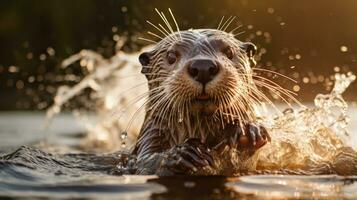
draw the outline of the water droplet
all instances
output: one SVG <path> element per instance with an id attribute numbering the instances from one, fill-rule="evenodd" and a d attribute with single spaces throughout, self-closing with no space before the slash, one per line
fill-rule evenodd
<path id="1" fill-rule="evenodd" d="M 124 165 L 123 162 L 119 162 L 116 167 L 118 168 L 116 169 L 123 170 L 124 169 Z"/>
<path id="2" fill-rule="evenodd" d="M 270 7 L 267 9 L 267 11 L 269 14 L 273 14 L 274 12 L 274 8 Z"/>
<path id="3" fill-rule="evenodd" d="M 181 112 L 179 115 L 179 123 L 182 123 L 183 121 L 183 117 Z"/>
<path id="4" fill-rule="evenodd" d="M 118 31 L 118 28 L 115 26 L 112 27 L 112 32 L 114 33 Z"/>
<path id="5" fill-rule="evenodd" d="M 122 140 L 126 139 L 128 135 L 126 131 L 125 131 L 123 132 L 122 132 L 120 136 Z"/>
<path id="6" fill-rule="evenodd" d="M 113 40 L 115 41 L 119 41 L 120 40 L 120 36 L 116 34 L 113 36 Z"/>
<path id="7" fill-rule="evenodd" d="M 124 13 L 128 11 L 128 8 L 125 6 L 124 5 L 121 9 L 122 12 Z"/>
<path id="8" fill-rule="evenodd" d="M 288 108 L 284 110 L 283 113 L 285 114 L 289 114 L 294 113 L 294 110 L 290 108 Z"/>
<path id="9" fill-rule="evenodd" d="M 8 70 L 10 73 L 15 73 L 19 72 L 19 68 L 16 66 L 10 66 Z"/>
<path id="10" fill-rule="evenodd" d="M 309 78 L 308 77 L 304 77 L 303 79 L 303 83 L 309 83 Z"/>
<path id="11" fill-rule="evenodd" d="M 48 54 L 48 55 L 53 56 L 55 55 L 55 51 L 52 47 L 48 47 L 46 51 Z"/>
<path id="12" fill-rule="evenodd" d="M 41 54 L 39 57 L 40 60 L 42 61 L 46 60 L 47 56 L 45 54 Z"/>
<path id="13" fill-rule="evenodd" d="M 83 59 L 80 61 L 80 66 L 83 67 L 85 67 L 87 64 L 87 60 Z"/>
<path id="14" fill-rule="evenodd" d="M 24 88 L 24 82 L 22 80 L 18 80 L 16 83 L 16 88 L 19 90 Z"/>
<path id="15" fill-rule="evenodd" d="M 293 85 L 293 90 L 296 92 L 300 91 L 300 86 L 299 85 L 295 85 L 294 87 Z"/>
<path id="16" fill-rule="evenodd" d="M 348 47 L 346 46 L 341 46 L 340 48 L 341 52 L 347 52 L 348 51 Z"/>
<path id="17" fill-rule="evenodd" d="M 335 73 L 336 72 L 340 72 L 340 67 L 336 66 L 334 68 Z"/>

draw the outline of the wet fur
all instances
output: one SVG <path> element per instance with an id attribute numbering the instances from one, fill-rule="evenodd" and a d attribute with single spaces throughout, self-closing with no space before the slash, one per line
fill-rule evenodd
<path id="1" fill-rule="evenodd" d="M 213 29 L 194 30 L 182 31 L 171 34 L 156 44 L 153 50 L 140 55 L 140 61 L 143 65 L 142 72 L 148 78 L 149 97 L 146 103 L 146 113 L 144 122 L 133 153 L 137 156 L 138 174 L 156 174 L 163 175 L 186 174 L 224 174 L 231 175 L 239 172 L 251 170 L 255 168 L 253 156 L 255 151 L 262 146 L 255 146 L 257 141 L 263 139 L 265 144 L 269 137 L 264 128 L 253 124 L 256 120 L 254 113 L 254 106 L 260 104 L 262 94 L 254 84 L 251 66 L 254 61 L 253 55 L 246 48 L 246 44 L 234 38 L 232 34 Z M 185 67 L 190 59 L 203 58 L 213 59 L 220 63 L 222 71 L 206 86 L 205 90 L 212 100 L 208 104 L 194 101 L 202 90 L 202 86 L 190 78 L 187 74 Z M 180 57 L 175 65 L 169 65 L 166 58 L 168 51 L 180 51 Z M 228 59 L 222 52 L 225 48 L 231 48 L 234 53 L 234 59 Z M 247 144 L 243 142 L 244 137 L 248 140 Z"/>

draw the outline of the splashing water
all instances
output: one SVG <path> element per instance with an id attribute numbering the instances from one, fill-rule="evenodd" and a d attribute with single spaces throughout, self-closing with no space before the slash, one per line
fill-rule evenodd
<path id="1" fill-rule="evenodd" d="M 334 88 L 330 94 L 320 94 L 316 96 L 314 108 L 292 109 L 288 109 L 284 111 L 282 115 L 273 117 L 266 116 L 262 121 L 270 130 L 272 142 L 261 149 L 258 155 L 258 168 L 265 170 L 277 170 L 281 169 L 302 170 L 311 173 L 321 174 L 326 173 L 355 174 L 357 171 L 357 154 L 353 148 L 357 148 L 348 142 L 348 135 L 346 129 L 349 119 L 346 113 L 348 105 L 343 99 L 342 94 L 347 88 L 357 77 L 351 73 L 346 74 L 336 74 Z"/>
<path id="2" fill-rule="evenodd" d="M 124 42 L 124 39 L 118 41 L 116 46 L 118 51 L 114 56 L 109 59 L 105 59 L 97 53 L 89 50 L 83 50 L 63 61 L 62 66 L 67 67 L 77 62 L 87 69 L 89 73 L 84 79 L 74 86 L 63 86 L 59 88 L 54 99 L 54 105 L 49 108 L 47 112 L 47 125 L 53 117 L 61 111 L 66 104 L 75 101 L 75 97 L 82 95 L 88 89 L 90 89 L 90 104 L 94 105 L 89 112 L 79 107 L 72 111 L 85 126 L 88 134 L 87 140 L 83 144 L 84 149 L 111 150 L 117 150 L 125 146 L 125 140 L 131 141 L 136 138 L 136 135 L 139 131 L 140 126 L 130 126 L 131 122 L 130 119 L 134 119 L 135 114 L 135 123 L 141 124 L 143 120 L 143 115 L 140 115 L 136 112 L 143 112 L 143 108 L 139 109 L 145 100 L 137 97 L 144 95 L 147 90 L 146 81 L 145 77 L 140 74 L 141 67 L 138 61 L 139 52 L 131 54 L 125 53 L 120 50 Z M 151 47 L 145 47 L 143 51 Z"/>
<path id="3" fill-rule="evenodd" d="M 335 86 L 330 94 L 318 94 L 315 99 L 315 104 L 312 108 L 288 109 L 282 113 L 275 116 L 262 113 L 261 122 L 268 128 L 273 141 L 258 151 L 256 155 L 258 164 L 256 169 L 272 171 L 284 169 L 296 171 L 303 171 L 315 174 L 331 173 L 348 174 L 357 174 L 357 154 L 353 146 L 349 143 L 346 129 L 349 119 L 346 113 L 348 106 L 341 95 L 356 78 L 352 73 L 335 75 Z M 88 138 L 84 143 L 84 147 L 92 149 L 107 150 L 115 151 L 119 149 L 128 148 L 127 144 L 133 144 L 143 121 L 144 101 L 143 97 L 147 94 L 146 78 L 140 74 L 140 65 L 137 59 L 139 54 L 149 48 L 149 46 L 138 52 L 130 55 L 119 50 L 112 58 L 106 59 L 94 52 L 85 50 L 63 61 L 63 67 L 67 67 L 78 61 L 85 66 L 90 73 L 82 81 L 71 87 L 63 86 L 58 89 L 54 105 L 48 110 L 47 115 L 48 120 L 61 111 L 65 104 L 84 92 L 88 87 L 91 91 L 91 100 L 95 106 L 90 113 L 77 108 L 72 112 L 87 126 Z M 123 41 L 119 40 L 117 47 L 121 47 Z M 95 116 L 95 121 L 89 119 L 91 115 Z"/>

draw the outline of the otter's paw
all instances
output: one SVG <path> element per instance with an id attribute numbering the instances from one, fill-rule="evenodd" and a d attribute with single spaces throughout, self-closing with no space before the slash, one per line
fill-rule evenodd
<path id="1" fill-rule="evenodd" d="M 165 158 L 162 162 L 161 169 L 159 174 L 167 175 L 182 174 L 191 174 L 198 171 L 200 167 L 201 168 L 205 167 L 214 166 L 214 162 L 213 158 L 209 149 L 197 139 L 188 139 L 182 144 L 174 147 L 167 152 Z"/>
<path id="2" fill-rule="evenodd" d="M 244 150 L 248 148 L 254 151 L 260 148 L 265 145 L 269 140 L 270 143 L 271 139 L 271 138 L 267 131 L 263 126 L 257 125 L 253 123 L 250 123 L 245 125 L 244 130 L 238 125 L 232 125 L 228 127 L 228 131 L 230 135 L 231 140 L 230 143 L 235 147 L 239 149 L 243 149 Z"/>
<path id="3" fill-rule="evenodd" d="M 265 128 L 265 127 L 253 124 L 254 123 L 249 123 L 251 124 L 247 124 L 246 129 L 246 135 L 242 135 L 240 138 L 240 143 L 245 144 L 247 144 L 252 147 L 256 150 L 260 148 L 265 145 L 269 140 L 269 142 L 271 141 L 271 137 L 270 136 Z"/>

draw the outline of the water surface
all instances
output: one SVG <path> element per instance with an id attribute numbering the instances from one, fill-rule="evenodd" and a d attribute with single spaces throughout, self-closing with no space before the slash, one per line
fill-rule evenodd
<path id="1" fill-rule="evenodd" d="M 0 162 L 0 196 L 10 199 L 31 199 L 35 198 L 48 199 L 175 199 L 238 199 L 242 198 L 257 199 L 273 199 L 325 198 L 340 198 L 353 199 L 357 197 L 357 177 L 342 177 L 334 175 L 322 176 L 292 176 L 270 175 L 235 177 L 171 177 L 161 178 L 154 176 L 121 175 L 116 173 L 116 167 L 120 159 L 119 153 L 95 154 L 81 153 L 61 154 L 61 152 L 79 152 L 85 129 L 77 123 L 73 116 L 66 114 L 62 114 L 55 119 L 50 129 L 45 130 L 43 127 L 44 113 L 12 113 L 0 113 L 0 130 L 1 136 L 0 145 L 3 158 Z M 357 108 L 349 109 L 352 116 L 352 125 L 356 125 L 357 117 L 352 113 L 357 113 Z M 351 133 L 357 127 L 350 126 Z M 20 145 L 30 146 L 19 148 Z M 12 155 L 7 153 L 13 151 Z"/>

